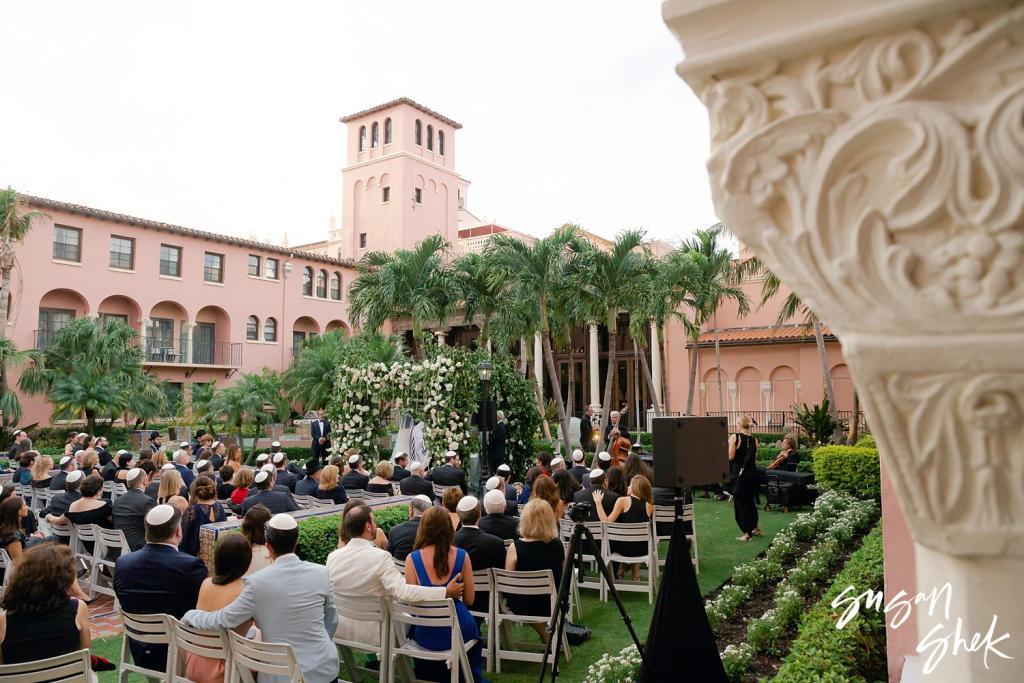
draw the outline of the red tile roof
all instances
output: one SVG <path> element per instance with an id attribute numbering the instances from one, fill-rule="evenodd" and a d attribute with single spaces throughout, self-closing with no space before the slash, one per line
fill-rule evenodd
<path id="1" fill-rule="evenodd" d="M 728 328 L 719 330 L 719 344 L 724 345 L 736 346 L 750 344 L 794 343 L 806 342 L 814 339 L 813 331 L 809 327 L 802 324 L 782 325 L 736 328 Z M 715 336 L 713 332 L 704 332 L 698 337 L 697 346 L 709 346 L 714 344 Z M 836 338 L 829 329 L 823 325 L 822 329 L 825 339 L 833 342 Z"/>
<path id="2" fill-rule="evenodd" d="M 427 115 L 435 118 L 457 130 L 462 128 L 461 124 L 406 97 L 401 97 L 343 117 L 339 121 L 346 123 L 400 104 L 406 104 L 422 112 Z"/>

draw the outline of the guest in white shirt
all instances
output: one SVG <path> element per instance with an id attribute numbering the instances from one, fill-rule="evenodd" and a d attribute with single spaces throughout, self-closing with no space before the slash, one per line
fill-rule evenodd
<path id="1" fill-rule="evenodd" d="M 326 562 L 332 593 L 336 596 L 378 596 L 400 601 L 413 602 L 446 598 L 459 599 L 464 589 L 462 582 L 454 580 L 445 587 L 425 587 L 406 584 L 389 553 L 377 547 L 373 542 L 377 535 L 377 526 L 371 508 L 364 502 L 360 501 L 348 510 L 343 521 L 347 533 L 351 539 L 345 546 L 330 553 Z M 340 619 L 335 636 L 372 645 L 379 645 L 379 626 L 375 623 Z"/>

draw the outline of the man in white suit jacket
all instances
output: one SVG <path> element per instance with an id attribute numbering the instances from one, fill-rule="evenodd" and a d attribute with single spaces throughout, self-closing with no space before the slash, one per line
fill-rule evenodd
<path id="1" fill-rule="evenodd" d="M 407 584 L 396 566 L 390 553 L 377 547 L 372 541 L 376 537 L 377 527 L 371 508 L 363 501 L 349 509 L 343 520 L 351 541 L 342 548 L 332 551 L 328 556 L 326 564 L 333 596 L 375 596 L 398 601 L 413 602 L 451 598 L 457 600 L 461 597 L 464 589 L 460 573 L 445 587 L 427 587 Z M 341 638 L 352 640 L 370 645 L 379 645 L 379 625 L 373 622 L 357 621 L 345 619 L 339 621 L 336 635 Z"/>
<path id="2" fill-rule="evenodd" d="M 290 644 L 294 650 L 303 676 L 308 683 L 336 682 L 339 670 L 339 658 L 332 638 L 338 619 L 325 567 L 300 560 L 294 553 L 298 540 L 298 528 L 295 519 L 287 514 L 276 514 L 266 524 L 266 539 L 273 561 L 271 565 L 247 577 L 243 591 L 232 603 L 217 611 L 190 610 L 182 618 L 186 624 L 205 629 L 232 629 L 252 618 L 261 632 L 261 641 Z M 261 675 L 259 683 L 290 683 L 287 677 Z"/>

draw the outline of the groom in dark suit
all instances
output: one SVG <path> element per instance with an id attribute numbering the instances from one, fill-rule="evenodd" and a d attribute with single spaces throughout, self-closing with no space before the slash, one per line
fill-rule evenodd
<path id="1" fill-rule="evenodd" d="M 171 505 L 164 504 L 153 507 L 145 517 L 146 544 L 141 550 L 120 556 L 116 562 L 113 582 L 116 597 L 124 612 L 139 614 L 169 614 L 179 619 L 188 611 L 195 608 L 200 587 L 207 574 L 207 568 L 202 560 L 179 551 L 177 547 L 182 538 L 181 513 Z M 161 671 L 166 670 L 167 646 L 142 643 L 129 639 L 133 661 L 140 666 Z"/>
<path id="2" fill-rule="evenodd" d="M 331 432 L 331 424 L 324 416 L 324 411 L 322 408 L 317 410 L 317 419 L 312 422 L 310 427 L 311 431 L 311 458 L 319 462 L 328 458 L 328 450 L 331 445 L 329 436 Z"/>

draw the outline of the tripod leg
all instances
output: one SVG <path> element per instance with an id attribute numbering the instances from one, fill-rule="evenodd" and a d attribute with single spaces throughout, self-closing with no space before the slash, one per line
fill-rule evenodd
<path id="1" fill-rule="evenodd" d="M 573 564 L 572 559 L 581 545 L 583 526 L 576 524 L 570 543 L 569 553 L 567 553 L 554 609 L 548 629 L 548 637 L 537 681 L 543 683 L 544 676 L 549 656 L 552 651 L 552 644 L 554 644 L 554 650 L 552 659 L 551 682 L 555 681 L 559 675 L 558 664 L 563 642 L 566 621 L 569 617 L 569 597 L 571 589 Z"/>

